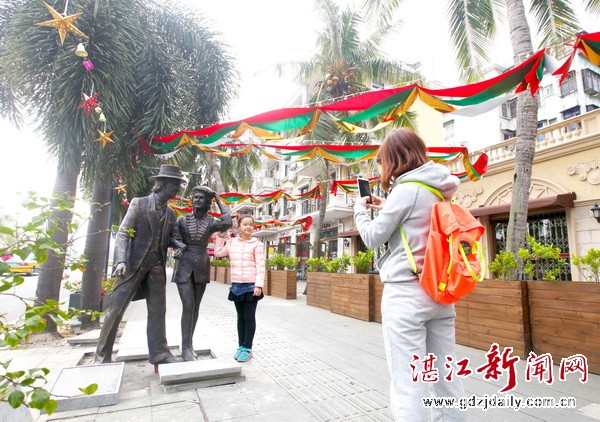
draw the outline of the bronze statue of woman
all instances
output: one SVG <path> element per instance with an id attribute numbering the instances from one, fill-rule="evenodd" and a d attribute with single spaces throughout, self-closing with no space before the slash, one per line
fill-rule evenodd
<path id="1" fill-rule="evenodd" d="M 210 262 L 207 247 L 211 235 L 231 228 L 232 220 L 229 208 L 223 203 L 218 195 L 206 186 L 197 186 L 192 189 L 193 197 L 193 214 L 179 217 L 177 221 L 181 240 L 186 246 L 175 267 L 172 281 L 176 283 L 182 303 L 181 329 L 182 333 L 182 357 L 187 361 L 194 361 L 198 358 L 193 347 L 193 335 L 199 315 L 199 309 L 206 286 L 210 281 Z M 218 219 L 208 214 L 213 199 L 214 197 L 221 213 L 222 218 Z"/>

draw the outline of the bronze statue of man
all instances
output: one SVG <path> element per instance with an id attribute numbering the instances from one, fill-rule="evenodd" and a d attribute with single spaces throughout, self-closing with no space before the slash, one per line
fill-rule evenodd
<path id="1" fill-rule="evenodd" d="M 162 164 L 158 175 L 154 176 L 155 184 L 149 196 L 136 198 L 132 200 L 117 234 L 115 249 L 115 260 L 117 264 L 114 274 L 116 278 L 115 287 L 111 295 L 111 304 L 103 324 L 96 351 L 96 363 L 107 363 L 111 361 L 112 350 L 120 322 L 130 301 L 146 298 L 148 315 L 147 326 L 147 338 L 150 363 L 156 364 L 179 362 L 184 360 L 180 357 L 173 356 L 169 350 L 166 337 L 165 317 L 166 311 L 166 258 L 168 246 L 176 247 L 175 256 L 180 256 L 186 246 L 176 239 L 180 237 L 176 232 L 177 228 L 175 212 L 166 204 L 168 200 L 177 195 L 184 180 L 178 166 Z"/>
<path id="2" fill-rule="evenodd" d="M 206 186 L 195 186 L 193 190 L 193 214 L 179 217 L 177 221 L 178 230 L 177 231 L 186 247 L 183 253 L 179 258 L 175 268 L 172 281 L 176 283 L 182 303 L 181 331 L 182 335 L 182 357 L 187 361 L 194 361 L 198 358 L 193 347 L 193 335 L 199 315 L 199 309 L 206 286 L 210 281 L 210 264 L 207 246 L 211 235 L 231 228 L 232 222 L 229 208 L 223 203 L 218 195 Z M 214 197 L 221 213 L 222 218 L 218 219 L 208 214 L 213 199 Z"/>

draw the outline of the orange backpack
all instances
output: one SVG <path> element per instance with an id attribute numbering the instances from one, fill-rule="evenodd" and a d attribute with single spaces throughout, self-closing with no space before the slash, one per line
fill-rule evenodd
<path id="1" fill-rule="evenodd" d="M 454 303 L 471 292 L 474 288 L 476 283 L 484 279 L 485 269 L 485 263 L 481 247 L 479 242 L 485 230 L 481 224 L 466 208 L 452 202 L 446 202 L 440 192 L 434 188 L 424 183 L 411 181 L 405 183 L 413 183 L 426 189 L 438 196 L 442 201 L 433 205 L 430 223 L 430 227 L 422 271 L 418 273 L 415 260 L 402 227 L 400 227 L 401 238 L 414 274 L 419 276 L 421 287 L 437 302 L 445 304 Z"/>

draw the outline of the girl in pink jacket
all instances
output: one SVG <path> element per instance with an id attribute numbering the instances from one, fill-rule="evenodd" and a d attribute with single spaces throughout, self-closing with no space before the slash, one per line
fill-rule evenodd
<path id="1" fill-rule="evenodd" d="M 251 236 L 254 229 L 254 219 L 250 216 L 242 216 L 238 223 L 239 235 L 226 241 L 221 236 L 217 237 L 214 254 L 217 258 L 229 255 L 231 275 L 231 286 L 228 299 L 234 302 L 237 313 L 237 325 L 239 346 L 233 358 L 240 362 L 247 362 L 253 357 L 252 350 L 252 345 L 256 327 L 256 321 L 255 317 L 258 300 L 262 299 L 265 271 L 265 262 L 262 242 Z"/>

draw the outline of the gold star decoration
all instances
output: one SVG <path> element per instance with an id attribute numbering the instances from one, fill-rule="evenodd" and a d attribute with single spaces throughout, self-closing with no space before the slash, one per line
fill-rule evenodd
<path id="1" fill-rule="evenodd" d="M 101 136 L 94 141 L 98 142 L 102 142 L 102 148 L 105 148 L 108 143 L 114 143 L 114 142 L 110 137 L 113 133 L 115 131 L 111 131 L 107 133 L 105 133 L 99 130 L 97 130 L 100 135 Z"/>
<path id="2" fill-rule="evenodd" d="M 126 188 L 126 184 L 122 184 L 120 185 L 119 185 L 114 188 L 117 192 L 118 193 L 126 194 L 127 193 Z"/>
<path id="3" fill-rule="evenodd" d="M 48 10 L 54 19 L 40 23 L 36 23 L 36 25 L 58 28 L 59 36 L 62 46 L 68 32 L 71 32 L 81 37 L 88 38 L 86 35 L 73 25 L 73 22 L 77 19 L 83 14 L 82 12 L 71 15 L 65 16 L 59 13 L 50 6 L 48 4 L 44 3 L 45 6 Z"/>

